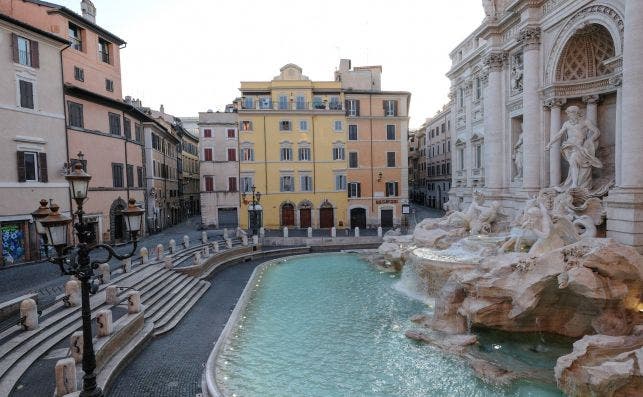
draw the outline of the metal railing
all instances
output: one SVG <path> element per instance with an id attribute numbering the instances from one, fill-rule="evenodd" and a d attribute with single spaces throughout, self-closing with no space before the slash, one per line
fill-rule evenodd
<path id="1" fill-rule="evenodd" d="M 271 110 L 282 111 L 286 110 L 291 111 L 311 111 L 315 110 L 336 111 L 344 111 L 344 105 L 340 102 L 320 102 L 316 101 L 312 102 L 302 102 L 294 101 L 282 102 L 264 101 L 258 100 L 252 102 L 246 101 L 241 103 L 241 110 Z"/>

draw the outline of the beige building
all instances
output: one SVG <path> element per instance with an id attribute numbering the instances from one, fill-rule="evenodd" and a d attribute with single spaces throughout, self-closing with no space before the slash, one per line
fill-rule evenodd
<path id="1" fill-rule="evenodd" d="M 199 113 L 199 120 L 198 124 L 200 133 L 198 151 L 200 158 L 199 170 L 200 174 L 200 199 L 202 224 L 206 227 L 227 228 L 239 226 L 240 190 L 249 191 L 253 183 L 251 175 L 239 173 L 239 162 L 254 161 L 254 150 L 247 142 L 243 142 L 239 146 L 238 121 L 238 114 L 234 112 L 217 112 L 209 111 Z"/>
<path id="2" fill-rule="evenodd" d="M 568 192 L 573 188 L 585 189 L 587 195 L 601 199 L 606 211 L 606 222 L 599 226 L 599 233 L 643 250 L 643 138 L 643 117 L 640 90 L 643 85 L 643 0 L 519 0 L 509 1 L 483 1 L 487 18 L 470 35 L 451 52 L 452 66 L 448 74 L 451 80 L 453 101 L 452 116 L 455 162 L 452 195 L 470 202 L 473 187 L 485 187 L 487 199 L 499 201 L 507 214 L 516 213 L 530 197 L 541 189 L 549 187 Z M 577 117 L 579 111 L 584 125 L 595 126 L 600 133 L 581 131 L 570 139 L 563 129 L 577 124 L 565 123 L 572 117 Z M 581 150 L 573 139 L 583 139 Z"/>
<path id="3" fill-rule="evenodd" d="M 424 205 L 426 196 L 426 139 L 425 133 L 426 129 L 426 123 L 419 128 L 409 132 L 408 147 L 409 186 L 409 197 L 412 202 Z"/>
<path id="4" fill-rule="evenodd" d="M 50 199 L 59 205 L 64 212 L 68 212 L 70 207 L 68 185 L 61 173 L 67 162 L 63 94 L 61 52 L 66 45 L 66 41 L 49 33 L 4 15 L 0 14 L 0 154 L 4 164 L 0 169 L 0 236 L 2 240 L 0 247 L 0 266 L 40 259 L 41 243 L 31 219 L 31 212 L 37 208 L 39 199 Z"/>
<path id="5" fill-rule="evenodd" d="M 432 118 L 427 121 L 424 131 L 424 166 L 422 167 L 426 176 L 422 180 L 426 189 L 426 196 L 425 205 L 437 209 L 442 209 L 444 204 L 449 200 L 449 193 L 451 186 L 451 132 L 452 128 L 451 121 L 451 104 L 448 104 Z"/>
<path id="6" fill-rule="evenodd" d="M 346 147 L 347 165 L 348 217 L 350 227 L 381 227 L 388 228 L 400 225 L 402 218 L 402 204 L 408 203 L 409 196 L 408 185 L 408 115 L 411 93 L 403 91 L 382 91 L 381 86 L 382 66 L 351 67 L 350 59 L 341 59 L 339 68 L 335 73 L 335 80 L 341 84 L 344 95 L 346 112 Z"/>

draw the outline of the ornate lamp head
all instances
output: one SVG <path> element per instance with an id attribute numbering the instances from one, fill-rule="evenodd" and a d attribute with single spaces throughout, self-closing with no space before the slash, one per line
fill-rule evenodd
<path id="1" fill-rule="evenodd" d="M 130 198 L 129 201 L 128 208 L 121 211 L 122 215 L 124 216 L 127 230 L 131 233 L 132 239 L 136 239 L 137 236 L 141 231 L 143 223 L 143 216 L 145 212 L 144 210 L 136 206 L 136 201 L 134 198 Z"/>
<path id="2" fill-rule="evenodd" d="M 69 235 L 68 230 L 68 226 L 72 221 L 72 219 L 64 215 L 58 214 L 59 206 L 55 204 L 50 205 L 51 213 L 40 221 L 44 229 L 49 244 L 57 248 L 62 248 L 68 245 L 68 239 Z"/>
<path id="3" fill-rule="evenodd" d="M 36 232 L 46 238 L 46 231 L 41 222 L 45 218 L 51 213 L 48 207 L 48 201 L 45 199 L 40 199 L 40 206 L 38 209 L 31 213 L 33 219 L 36 227 Z"/>
<path id="4" fill-rule="evenodd" d="M 81 162 L 77 162 L 74 166 L 74 170 L 69 174 L 64 177 L 69 183 L 71 194 L 73 199 L 80 205 L 87 197 L 87 193 L 89 182 L 91 179 L 91 175 L 87 174 L 84 170 Z M 82 157 L 82 153 L 79 153 L 79 157 Z"/>

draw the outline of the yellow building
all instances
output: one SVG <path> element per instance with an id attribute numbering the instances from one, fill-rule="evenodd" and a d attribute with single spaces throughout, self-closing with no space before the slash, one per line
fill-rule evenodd
<path id="1" fill-rule="evenodd" d="M 280 68 L 280 74 L 271 81 L 261 82 L 241 82 L 242 97 L 237 105 L 239 118 L 239 148 L 240 174 L 239 187 L 241 192 L 250 192 L 253 185 L 261 193 L 262 227 L 275 228 L 284 226 L 306 228 L 310 226 L 314 228 L 347 227 L 347 192 L 346 119 L 341 82 L 314 82 L 302 74 L 302 69 L 293 63 Z M 248 208 L 252 193 L 241 204 L 240 219 L 241 227 L 250 228 Z"/>

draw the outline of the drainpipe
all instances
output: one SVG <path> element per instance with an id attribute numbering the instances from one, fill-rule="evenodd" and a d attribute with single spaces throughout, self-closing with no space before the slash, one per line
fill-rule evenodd
<path id="1" fill-rule="evenodd" d="M 68 133 L 67 129 L 68 125 L 67 108 L 66 103 L 65 88 L 63 64 L 63 52 L 71 46 L 68 44 L 61 49 L 59 53 L 60 61 L 60 68 L 62 91 L 62 98 L 63 110 L 64 122 L 65 142 L 66 156 L 67 160 L 68 168 L 71 169 L 70 158 L 70 153 Z M 69 208 L 70 214 L 73 220 L 73 206 L 71 191 L 70 189 L 67 189 Z M 75 233 L 72 233 L 72 237 L 76 242 L 76 237 Z M 38 238 L 37 241 L 41 241 Z M 13 3 L 11 5 L 13 8 Z"/>
<path id="2" fill-rule="evenodd" d="M 129 202 L 130 196 L 130 191 L 127 178 L 128 175 L 127 170 L 128 163 L 127 144 L 127 138 L 125 135 L 124 143 L 125 165 L 125 185 L 127 198 L 127 202 Z M 124 134 L 125 122 L 125 115 L 124 111 L 121 111 L 123 119 L 123 132 Z M 130 126 L 130 136 L 131 134 L 131 124 Z"/>

